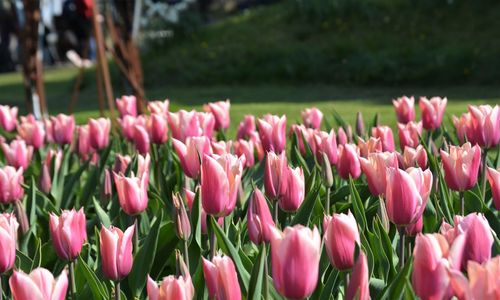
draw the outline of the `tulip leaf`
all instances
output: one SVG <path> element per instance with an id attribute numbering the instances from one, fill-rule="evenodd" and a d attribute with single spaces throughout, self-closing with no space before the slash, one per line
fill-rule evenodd
<path id="1" fill-rule="evenodd" d="M 349 184 L 352 203 L 353 211 L 354 216 L 360 227 L 363 232 L 366 228 L 367 221 L 366 218 L 364 208 L 362 201 L 356 188 L 352 179 L 351 177 L 349 180 Z"/>
<path id="2" fill-rule="evenodd" d="M 81 194 L 75 205 L 77 209 L 80 205 L 81 205 L 85 207 L 86 205 L 84 204 L 88 203 L 88 201 L 93 195 L 95 193 L 96 189 L 95 187 L 99 185 L 99 172 L 97 167 L 93 166 L 91 166 L 89 170 L 89 173 L 85 184 Z"/>
<path id="3" fill-rule="evenodd" d="M 130 274 L 128 277 L 128 282 L 133 294 L 137 297 L 140 295 L 146 284 L 147 276 L 150 271 L 153 264 L 156 252 L 160 227 L 162 220 L 163 214 L 161 210 L 154 224 L 148 234 L 143 245 L 139 249 L 135 255 L 132 269 Z"/>
<path id="4" fill-rule="evenodd" d="M 97 200 L 93 196 L 93 202 L 96 213 L 102 225 L 108 228 L 110 227 L 111 223 L 108 213 L 106 213 Z"/>
<path id="5" fill-rule="evenodd" d="M 265 271 L 265 266 L 267 255 L 265 244 L 264 242 L 261 247 L 260 252 L 254 265 L 251 275 L 249 284 L 247 300 L 260 300 L 262 293 L 262 287 L 263 279 Z"/>
<path id="6" fill-rule="evenodd" d="M 243 294 L 247 293 L 250 276 L 248 272 L 245 268 L 242 262 L 238 251 L 232 244 L 225 234 L 219 226 L 213 217 L 208 217 L 210 224 L 211 230 L 215 232 L 217 238 L 218 244 L 225 253 L 231 257 L 236 267 L 237 271 L 240 276 L 241 281 L 243 284 Z"/>
<path id="7" fill-rule="evenodd" d="M 90 161 L 88 161 L 83 164 L 80 167 L 76 172 L 72 174 L 68 174 L 65 181 L 64 182 L 64 187 L 61 200 L 65 201 L 64 205 L 61 205 L 65 208 L 69 208 L 72 201 L 70 201 L 76 189 L 77 183 L 79 183 L 82 175 L 84 171 L 88 168 L 89 162 Z"/>
<path id="8" fill-rule="evenodd" d="M 330 273 L 327 280 L 325 285 L 319 297 L 320 300 L 329 300 L 334 291 L 337 290 L 339 283 L 340 285 L 339 276 L 339 272 L 337 269 L 333 269 Z"/>
<path id="9" fill-rule="evenodd" d="M 33 260 L 24 253 L 19 250 L 16 250 L 16 268 L 21 270 L 26 273 L 30 273 L 33 264 Z"/>
<path id="10" fill-rule="evenodd" d="M 191 217 L 191 225 L 194 230 L 194 238 L 200 249 L 202 249 L 201 228 L 201 222 L 202 224 L 201 215 L 201 203 L 200 194 L 199 190 L 198 190 L 195 195 L 194 201 L 192 206 Z"/>
<path id="11" fill-rule="evenodd" d="M 310 176 L 312 179 L 310 185 L 311 187 L 307 194 L 305 199 L 301 205 L 298 211 L 292 220 L 290 225 L 292 226 L 298 224 L 308 225 L 309 220 L 311 215 L 313 211 L 314 206 L 319 196 L 319 191 L 321 187 L 321 180 L 316 180 L 317 176 L 316 168 Z"/>
<path id="12" fill-rule="evenodd" d="M 410 272 L 412 269 L 412 261 L 411 256 L 405 264 L 403 268 L 394 279 L 393 281 L 389 283 L 383 291 L 378 299 L 382 300 L 391 299 L 401 299 L 402 296 L 405 290 L 405 285 L 409 284 L 408 279 Z"/>
<path id="13" fill-rule="evenodd" d="M 91 268 L 86 263 L 81 256 L 79 256 L 76 270 L 82 273 L 86 280 L 91 290 L 94 299 L 107 299 L 109 294 L 107 288 L 102 280 L 101 281 Z"/>

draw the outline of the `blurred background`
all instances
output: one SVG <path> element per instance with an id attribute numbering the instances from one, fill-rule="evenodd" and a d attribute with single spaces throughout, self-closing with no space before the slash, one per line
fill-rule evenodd
<path id="1" fill-rule="evenodd" d="M 0 0 L 0 104 L 20 105 L 22 112 L 34 111 L 38 113 L 79 112 L 83 118 L 100 110 L 106 113 L 116 97 L 126 94 L 134 94 L 142 101 L 171 98 L 173 109 L 229 98 L 236 114 L 272 112 L 297 114 L 305 106 L 314 105 L 325 108 L 336 106 L 341 113 L 359 110 L 370 112 L 381 104 L 389 104 L 392 98 L 403 95 L 448 96 L 452 102 L 499 102 L 500 70 L 500 1 L 488 0 L 188 0 Z"/>

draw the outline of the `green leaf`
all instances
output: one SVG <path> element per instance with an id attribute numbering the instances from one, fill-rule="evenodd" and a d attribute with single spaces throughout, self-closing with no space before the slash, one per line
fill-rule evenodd
<path id="1" fill-rule="evenodd" d="M 405 290 L 405 287 L 408 283 L 408 279 L 410 272 L 412 269 L 412 260 L 410 257 L 403 268 L 394 279 L 393 281 L 389 283 L 387 287 L 383 290 L 382 294 L 378 299 L 384 300 L 387 299 L 401 299 L 402 296 Z"/>
<path id="2" fill-rule="evenodd" d="M 336 288 L 340 282 L 339 279 L 339 272 L 337 269 L 333 269 L 330 273 L 330 274 L 322 291 L 321 292 L 319 299 L 322 300 L 329 300 L 331 295 L 333 294 L 336 289 Z"/>
<path id="3" fill-rule="evenodd" d="M 363 203 L 356 188 L 352 179 L 351 177 L 349 180 L 349 184 L 352 202 L 354 216 L 361 228 L 361 232 L 362 231 L 366 230 L 367 222 Z"/>
<path id="4" fill-rule="evenodd" d="M 249 284 L 247 300 L 260 300 L 262 293 L 262 287 L 263 279 L 265 271 L 265 263 L 267 256 L 265 244 L 264 242 L 261 248 L 259 255 L 256 262 L 253 267 Z"/>
<path id="5" fill-rule="evenodd" d="M 82 273 L 86 280 L 92 292 L 93 298 L 97 300 L 100 299 L 107 299 L 109 294 L 107 288 L 94 272 L 87 264 L 80 255 L 78 258 L 78 263 L 76 267 L 77 270 Z"/>
<path id="6" fill-rule="evenodd" d="M 240 276 L 241 280 L 243 284 L 243 294 L 247 294 L 249 280 L 250 276 L 243 264 L 240 258 L 238 251 L 232 244 L 220 227 L 218 225 L 213 217 L 209 217 L 210 224 L 211 230 L 215 232 L 217 240 L 223 251 L 231 257 L 233 261 Z"/>
<path id="7" fill-rule="evenodd" d="M 77 183 L 81 182 L 80 181 L 81 176 L 83 173 L 87 168 L 89 164 L 89 161 L 86 161 L 75 173 L 67 175 L 65 180 L 64 182 L 64 186 L 61 200 L 65 201 L 64 205 L 61 205 L 65 208 L 69 208 L 70 206 L 71 201 L 69 201 L 72 197 L 76 189 Z"/>
<path id="8" fill-rule="evenodd" d="M 201 226 L 201 209 L 200 192 L 199 189 L 196 193 L 193 204 L 191 214 L 191 225 L 193 229 L 194 227 L 194 238 L 200 249 L 202 249 Z"/>
<path id="9" fill-rule="evenodd" d="M 109 228 L 111 224 L 111 222 L 108 214 L 101 206 L 97 200 L 93 196 L 93 203 L 96 211 L 97 217 L 98 215 L 99 220 L 102 224 L 104 226 L 107 228 Z"/>
<path id="10" fill-rule="evenodd" d="M 140 295 L 146 284 L 147 276 L 151 269 L 155 257 L 158 241 L 159 231 L 162 220 L 163 213 L 160 212 L 155 222 L 147 236 L 143 245 L 139 249 L 134 258 L 134 261 L 132 269 L 128 279 L 129 284 L 133 294 L 137 297 Z"/>
<path id="11" fill-rule="evenodd" d="M 25 254 L 19 250 L 16 250 L 16 262 L 15 264 L 17 269 L 19 269 L 26 273 L 30 273 L 32 269 L 31 269 L 33 265 L 34 264 L 32 259 Z"/>

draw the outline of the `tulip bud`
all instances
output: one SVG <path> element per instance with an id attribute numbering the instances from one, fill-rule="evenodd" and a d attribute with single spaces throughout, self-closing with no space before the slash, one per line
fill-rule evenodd
<path id="1" fill-rule="evenodd" d="M 30 274 L 25 274 L 24 272 L 16 270 L 10 278 L 9 283 L 13 298 L 16 300 L 24 300 L 41 299 L 48 300 L 65 299 L 68 285 L 68 279 L 66 270 L 63 270 L 56 280 L 53 275 L 49 270 L 42 268 L 38 268 L 33 270 Z"/>
<path id="2" fill-rule="evenodd" d="M 369 273 L 368 264 L 366 256 L 363 252 L 360 252 L 353 270 L 351 279 L 347 288 L 345 298 L 347 300 L 351 300 L 355 299 L 360 300 L 370 300 L 369 279 Z"/>
<path id="3" fill-rule="evenodd" d="M 132 252 L 132 240 L 135 228 L 135 224 L 127 228 L 127 229 L 124 233 L 118 228 L 112 226 L 108 229 L 103 226 L 100 232 L 100 248 L 102 264 L 102 270 L 106 278 L 115 281 L 121 280 L 128 275 L 132 268 L 133 261 Z"/>
<path id="4" fill-rule="evenodd" d="M 174 194 L 172 197 L 175 210 L 175 220 L 176 230 L 177 236 L 181 239 L 185 241 L 189 240 L 191 233 L 191 227 L 189 219 L 183 202 L 179 194 Z"/>
<path id="5" fill-rule="evenodd" d="M 347 180 L 351 177 L 355 179 L 359 177 L 361 173 L 361 168 L 359 158 L 358 150 L 356 146 L 351 144 L 339 145 L 339 151 L 337 169 L 340 177 Z"/>
<path id="6" fill-rule="evenodd" d="M 13 131 L 16 127 L 17 121 L 18 108 L 16 107 L 10 107 L 6 105 L 0 105 L 0 125 L 5 131 L 9 132 Z"/>
<path id="7" fill-rule="evenodd" d="M 440 150 L 445 174 L 444 178 L 449 188 L 458 191 L 462 191 L 470 189 L 476 184 L 481 160 L 481 148 L 476 144 L 473 148 L 470 143 L 466 143 L 462 147 L 450 146 L 449 153 Z"/>
<path id="8" fill-rule="evenodd" d="M 334 182 L 334 178 L 332 169 L 327 155 L 323 152 L 322 151 L 321 169 L 321 173 L 323 181 L 323 185 L 324 184 L 326 188 L 330 188 L 333 186 Z"/>
<path id="9" fill-rule="evenodd" d="M 51 117 L 51 126 L 52 134 L 51 134 L 53 138 L 55 143 L 62 145 L 67 144 L 71 144 L 73 139 L 73 135 L 75 130 L 75 120 L 73 115 L 67 116 L 69 115 L 59 114 L 55 117 Z"/>
<path id="10" fill-rule="evenodd" d="M 403 150 L 407 147 L 416 148 L 420 143 L 420 137 L 422 134 L 422 122 L 414 123 L 416 122 L 411 122 L 404 124 L 398 123 L 398 132 L 400 144 L 400 148 Z"/>
<path id="11" fill-rule="evenodd" d="M 89 138 L 90 144 L 94 149 L 99 150 L 103 149 L 107 147 L 109 143 L 109 136 L 111 127 L 111 123 L 110 119 L 106 118 L 100 118 L 96 119 L 89 119 L 88 125 L 89 129 Z"/>
<path id="12" fill-rule="evenodd" d="M 500 210 L 500 171 L 496 170 L 492 168 L 488 167 L 487 170 L 487 174 L 491 189 L 494 204 L 497 210 Z"/>
<path id="13" fill-rule="evenodd" d="M 285 153 L 281 153 L 280 155 L 277 155 L 273 152 L 269 152 L 266 157 L 265 167 L 264 174 L 264 183 L 266 195 L 271 199 L 275 199 L 279 196 L 280 192 L 280 187 L 284 179 L 284 174 L 287 167 L 287 159 Z"/>
<path id="14" fill-rule="evenodd" d="M 421 216 L 426 206 L 432 186 L 432 173 L 428 170 L 423 171 L 419 168 L 411 168 L 406 171 L 390 167 L 387 170 L 387 182 L 385 195 L 386 199 L 386 207 L 389 218 L 392 222 L 398 226 L 406 226 L 417 222 Z"/>
<path id="15" fill-rule="evenodd" d="M 337 144 L 340 145 L 344 145 L 349 142 L 348 141 L 347 135 L 343 127 L 339 127 L 338 129 L 337 140 Z"/>
<path id="16" fill-rule="evenodd" d="M 242 172 L 242 159 L 230 154 L 211 157 L 205 154 L 202 162 L 201 175 L 201 195 L 203 207 L 207 214 L 213 215 L 218 217 L 229 215 L 233 210 L 236 204 L 236 199 L 239 185 L 241 180 Z"/>
<path id="17" fill-rule="evenodd" d="M 0 203 L 4 204 L 13 203 L 21 199 L 24 195 L 24 190 L 22 186 L 23 182 L 23 168 L 16 169 L 11 166 L 5 166 L 0 169 Z"/>
<path id="18" fill-rule="evenodd" d="M 18 229 L 19 225 L 14 215 L 6 213 L 2 213 L 4 214 L 0 214 L 0 249 L 2 249 L 2 252 L 0 256 L 0 274 L 2 274 L 9 270 L 13 268 L 15 263 L 16 257 L 16 249 L 17 237 Z"/>
<path id="19" fill-rule="evenodd" d="M 157 144 L 162 144 L 166 142 L 168 137 L 168 129 L 166 117 L 164 115 L 156 114 L 152 114 L 149 119 L 147 123 L 147 127 L 149 134 L 151 138 L 151 142 Z"/>
<path id="20" fill-rule="evenodd" d="M 263 147 L 266 152 L 273 151 L 276 153 L 280 153 L 284 151 L 286 144 L 286 124 L 287 120 L 285 114 L 281 117 L 267 114 L 262 119 L 258 119 L 259 134 Z"/>
<path id="21" fill-rule="evenodd" d="M 335 132 L 332 128 L 328 134 L 321 134 L 320 137 L 320 141 L 318 144 L 317 148 L 318 153 L 325 153 L 328 157 L 329 163 L 332 165 L 336 165 L 338 161 L 338 152 Z"/>
<path id="22" fill-rule="evenodd" d="M 500 139 L 500 108 L 497 104 L 493 109 L 490 105 L 486 105 L 474 106 L 470 105 L 469 108 L 471 119 L 471 125 L 468 130 L 472 132 L 467 136 L 471 135 L 475 136 L 475 139 L 479 145 L 485 148 L 490 148 L 494 147 L 499 143 Z"/>
<path id="23" fill-rule="evenodd" d="M 312 230 L 301 225 L 296 225 L 293 227 L 288 227 L 282 232 L 272 227 L 271 247 L 272 273 L 273 281 L 277 290 L 282 296 L 292 299 L 303 299 L 311 295 L 317 286 L 319 269 L 319 264 L 321 253 L 321 237 L 316 227 Z"/>
<path id="24" fill-rule="evenodd" d="M 216 256 L 210 261 L 202 257 L 203 263 L 203 271 L 210 298 L 221 299 L 241 300 L 241 292 L 234 264 L 230 257 L 226 256 Z"/>
<path id="25" fill-rule="evenodd" d="M 134 127 L 134 131 L 133 138 L 137 151 L 142 155 L 144 155 L 148 154 L 150 146 L 150 141 L 149 136 L 144 126 L 135 125 Z"/>
<path id="26" fill-rule="evenodd" d="M 10 145 L 5 143 L 1 144 L 2 149 L 8 165 L 10 165 L 17 169 L 18 168 L 27 169 L 31 162 L 33 151 L 33 146 L 27 146 L 24 140 L 16 139 L 11 142 Z"/>
<path id="27" fill-rule="evenodd" d="M 38 149 L 42 147 L 44 143 L 46 134 L 43 122 L 37 120 L 31 114 L 26 117 L 21 117 L 21 123 L 17 127 L 18 136 L 26 142 L 26 144 L 33 146 L 33 148 Z"/>
<path id="28" fill-rule="evenodd" d="M 261 191 L 257 188 L 255 188 L 249 203 L 247 213 L 247 224 L 249 237 L 252 242 L 256 244 L 260 244 L 264 241 L 269 242 L 271 237 L 270 228 L 275 226 L 274 222 L 273 222 L 269 208 L 265 198 Z"/>
<path id="29" fill-rule="evenodd" d="M 361 168 L 367 179 L 370 191 L 373 196 L 378 196 L 385 193 L 386 187 L 386 171 L 388 167 L 398 168 L 398 161 L 397 157 L 395 153 L 385 152 L 380 152 L 378 153 L 370 153 L 367 158 L 360 157 L 360 162 Z"/>
<path id="30" fill-rule="evenodd" d="M 148 188 L 148 174 L 142 174 L 136 177 L 132 172 L 131 177 L 127 177 L 122 174 L 117 174 L 113 172 L 115 184 L 117 192 L 120 205 L 124 212 L 129 215 L 136 215 L 141 213 L 147 208 L 148 202 L 147 188 Z"/>
<path id="31" fill-rule="evenodd" d="M 90 135 L 89 126 L 87 125 L 77 126 L 78 139 L 77 140 L 77 148 L 79 156 L 84 160 L 87 160 L 91 156 L 94 151 L 94 150 L 90 144 Z"/>
<path id="32" fill-rule="evenodd" d="M 412 96 L 410 97 L 404 96 L 393 100 L 393 103 L 397 117 L 397 120 L 399 123 L 406 124 L 414 120 L 415 118 L 414 97 Z"/>
<path id="33" fill-rule="evenodd" d="M 199 137 L 188 137 L 185 144 L 177 139 L 172 139 L 172 143 L 175 150 L 178 156 L 183 170 L 186 175 L 191 178 L 196 179 L 199 177 L 202 157 L 206 154 L 212 154 L 212 150 L 211 146 L 210 141 L 207 137 L 203 136 Z"/>
<path id="34" fill-rule="evenodd" d="M 51 237 L 56 254 L 62 259 L 68 261 L 72 261 L 76 259 L 80 253 L 83 245 L 87 238 L 86 229 L 85 215 L 82 208 L 78 212 L 74 209 L 70 210 L 63 210 L 59 217 L 51 213 L 50 214 L 49 224 Z"/>
<path id="35" fill-rule="evenodd" d="M 321 122 L 323 118 L 323 114 L 318 108 L 314 107 L 312 108 L 307 108 L 301 112 L 301 118 L 302 116 L 303 123 L 306 127 L 315 129 L 319 129 L 321 125 Z"/>
<path id="36" fill-rule="evenodd" d="M 229 128 L 230 122 L 230 117 L 229 113 L 230 107 L 230 102 L 231 101 L 227 100 L 225 101 L 221 101 L 205 104 L 203 108 L 207 112 L 209 112 L 213 114 L 215 119 L 215 128 L 216 130 L 225 129 Z"/>
<path id="37" fill-rule="evenodd" d="M 332 216 L 325 216 L 323 223 L 324 231 L 324 242 L 330 262 L 336 268 L 340 270 L 346 270 L 352 268 L 354 265 L 354 253 L 356 244 L 361 245 L 360 238 L 356 220 L 349 210 L 348 214 L 335 214 Z"/>
<path id="38" fill-rule="evenodd" d="M 134 138 L 135 132 L 135 126 L 146 126 L 146 121 L 145 117 L 141 115 L 137 117 L 128 115 L 127 115 L 118 120 L 123 136 L 129 141 L 133 141 L 136 139 Z"/>
<path id="39" fill-rule="evenodd" d="M 112 194 L 112 187 L 111 172 L 107 169 L 105 169 L 104 172 L 104 180 L 102 194 L 103 192 L 103 198 L 107 199 L 108 200 L 111 198 Z"/>
<path id="40" fill-rule="evenodd" d="M 133 117 L 137 116 L 137 101 L 135 96 L 133 95 L 128 96 L 124 95 L 120 98 L 116 98 L 116 104 L 121 117 L 127 116 L 131 116 Z"/>
<path id="41" fill-rule="evenodd" d="M 252 115 L 245 115 L 244 119 L 240 123 L 238 127 L 237 134 L 237 138 L 238 140 L 243 139 L 248 139 L 256 132 L 255 117 Z"/>
<path id="42" fill-rule="evenodd" d="M 364 136 L 365 134 L 365 127 L 363 117 L 361 112 L 357 112 L 356 119 L 356 134 L 359 136 Z"/>
<path id="43" fill-rule="evenodd" d="M 419 103 L 422 113 L 422 121 L 423 127 L 427 130 L 431 130 L 439 128 L 441 126 L 442 120 L 445 110 L 447 103 L 447 98 L 433 97 L 429 100 L 425 97 L 420 97 Z"/>
<path id="44" fill-rule="evenodd" d="M 297 168 L 287 167 L 284 174 L 282 176 L 282 183 L 280 187 L 280 193 L 278 201 L 279 207 L 284 211 L 289 212 L 293 212 L 297 210 L 300 206 L 304 200 L 305 194 L 305 183 L 304 174 L 302 168 L 298 167 Z"/>

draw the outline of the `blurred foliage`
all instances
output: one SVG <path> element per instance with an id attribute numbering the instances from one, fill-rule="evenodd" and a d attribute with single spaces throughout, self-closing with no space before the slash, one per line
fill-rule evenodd
<path id="1" fill-rule="evenodd" d="M 500 69 L 496 67 L 500 62 L 500 41 L 496 38 L 496 28 L 500 28 L 500 3 L 489 0 L 474 1 L 448 0 L 431 1 L 383 0 L 288 0 L 277 4 L 253 8 L 205 27 L 171 39 L 162 47 L 157 47 L 143 58 L 146 77 L 146 86 L 152 87 L 165 84 L 207 84 L 290 83 L 407 84 L 452 84 L 473 83 L 488 84 L 500 82 Z"/>

